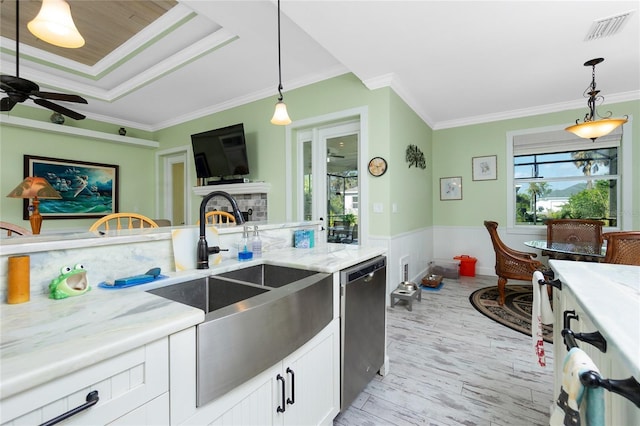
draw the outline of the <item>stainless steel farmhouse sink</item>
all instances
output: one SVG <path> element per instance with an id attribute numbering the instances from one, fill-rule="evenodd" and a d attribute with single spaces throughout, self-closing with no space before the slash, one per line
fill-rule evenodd
<path id="1" fill-rule="evenodd" d="M 287 267 L 269 264 L 262 264 L 223 273 L 216 276 L 234 279 L 259 285 L 271 287 L 275 288 L 280 287 L 310 276 L 316 274 L 316 272 L 303 269 Z"/>
<path id="2" fill-rule="evenodd" d="M 201 309 L 207 313 L 211 312 L 269 291 L 267 288 L 245 285 L 221 279 L 211 276 L 188 281 L 177 284 L 150 290 L 147 292 L 154 294 L 185 304 Z"/>
<path id="3" fill-rule="evenodd" d="M 273 265 L 258 265 L 155 289 L 147 292 L 205 310 L 205 321 L 197 326 L 197 405 L 202 406 L 229 391 L 273 365 L 303 345 L 325 327 L 333 317 L 333 280 L 331 274 Z"/>

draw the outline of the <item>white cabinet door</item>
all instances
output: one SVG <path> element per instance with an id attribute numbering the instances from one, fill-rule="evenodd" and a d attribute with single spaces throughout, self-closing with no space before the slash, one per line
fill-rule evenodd
<path id="1" fill-rule="evenodd" d="M 21 424 L 41 424 L 85 403 L 87 394 L 97 390 L 99 399 L 96 404 L 66 420 L 66 425 L 107 424 L 116 420 L 168 392 L 169 386 L 168 339 L 164 338 L 68 375 L 0 401 L 0 423 Z M 160 409 L 156 408 L 153 423 L 168 423 L 168 405 Z M 160 398 L 155 404 L 168 403 L 167 399 Z"/>
<path id="2" fill-rule="evenodd" d="M 339 319 L 334 319 L 327 327 L 302 347 L 282 361 L 209 404 L 198 408 L 195 414 L 184 423 L 192 425 L 208 424 L 219 425 L 275 425 L 279 426 L 292 425 L 330 425 L 339 411 Z M 284 412 L 278 412 L 278 407 L 284 408 Z"/>
<path id="3" fill-rule="evenodd" d="M 210 425 L 217 425 L 221 426 L 234 425 L 261 425 L 268 426 L 273 424 L 275 416 L 275 408 L 272 403 L 273 397 L 273 390 L 272 377 L 280 371 L 280 364 L 278 366 L 267 370 L 267 374 L 261 374 L 257 377 L 244 384 L 237 389 L 222 397 L 224 399 L 230 396 L 227 401 L 221 401 L 215 404 L 222 409 L 230 402 L 229 400 L 235 400 L 236 404 L 219 415 Z"/>
<path id="4" fill-rule="evenodd" d="M 570 328 L 576 333 L 589 333 L 600 331 L 606 339 L 606 331 L 599 330 L 569 290 L 565 290 L 558 294 L 556 299 L 558 308 L 555 313 L 554 342 L 558 342 L 554 346 L 554 373 L 555 379 L 554 394 L 557 398 L 562 380 L 564 358 L 567 352 L 566 347 L 560 333 L 563 327 L 563 313 L 568 310 L 574 311 L 578 318 L 570 321 Z M 627 379 L 634 374 L 624 367 L 616 348 L 609 344 L 605 353 L 592 345 L 576 339 L 577 345 L 589 356 L 600 372 L 601 376 L 605 379 Z M 605 406 L 605 425 L 615 426 L 620 425 L 640 425 L 640 409 L 627 399 L 617 394 L 604 390 Z"/>
<path id="5" fill-rule="evenodd" d="M 339 375 L 339 320 L 335 320 L 311 342 L 285 359 L 283 363 L 283 370 L 286 383 L 286 411 L 280 415 L 285 426 L 330 424 L 339 411 L 340 396 Z"/>

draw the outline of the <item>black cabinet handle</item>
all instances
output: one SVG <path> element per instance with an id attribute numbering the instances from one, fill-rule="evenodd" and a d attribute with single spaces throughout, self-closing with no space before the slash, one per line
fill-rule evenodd
<path id="1" fill-rule="evenodd" d="M 295 402 L 295 375 L 293 370 L 292 369 L 288 367 L 286 371 L 287 374 L 291 374 L 291 398 L 287 398 L 287 404 L 289 404 L 293 405 Z"/>
<path id="2" fill-rule="evenodd" d="M 280 413 L 284 413 L 285 411 L 285 379 L 279 374 L 278 374 L 276 379 L 281 381 L 282 383 L 281 384 L 282 406 L 278 406 L 277 408 L 277 412 Z"/>
<path id="3" fill-rule="evenodd" d="M 74 408 L 69 411 L 58 416 L 42 424 L 41 426 L 49 426 L 54 425 L 75 415 L 91 407 L 97 403 L 99 399 L 98 391 L 93 391 L 86 395 L 86 403 Z"/>

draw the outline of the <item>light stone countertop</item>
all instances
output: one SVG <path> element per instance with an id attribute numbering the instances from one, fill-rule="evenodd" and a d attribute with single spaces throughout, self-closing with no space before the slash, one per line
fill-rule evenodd
<path id="1" fill-rule="evenodd" d="M 608 348 L 612 348 L 620 353 L 623 361 L 636 378 L 640 381 L 640 267 L 634 266 L 587 262 L 551 260 L 550 264 L 562 282 L 563 287 L 562 291 L 569 291 L 589 316 L 600 332 L 607 340 Z"/>
<path id="2" fill-rule="evenodd" d="M 95 286 L 85 295 L 61 300 L 52 300 L 43 295 L 33 295 L 30 302 L 14 305 L 2 304 L 0 315 L 0 397 L 4 398 L 55 379 L 200 323 L 204 320 L 204 311 L 149 294 L 146 290 L 183 281 L 205 275 L 223 272 L 241 267 L 264 263 L 271 263 L 332 273 L 385 253 L 383 248 L 330 244 L 324 244 L 311 249 L 283 248 L 266 253 L 262 258 L 246 262 L 227 260 L 207 270 L 162 273 L 170 277 L 153 283 L 123 289 L 109 290 Z"/>

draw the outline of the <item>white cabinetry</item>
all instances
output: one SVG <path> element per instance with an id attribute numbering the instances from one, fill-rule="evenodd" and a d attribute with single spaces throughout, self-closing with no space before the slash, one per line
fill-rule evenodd
<path id="1" fill-rule="evenodd" d="M 211 403 L 197 409 L 184 424 L 243 425 L 330 425 L 339 411 L 339 319 L 334 319 L 328 326 L 303 346 L 280 362 Z M 172 384 L 172 408 L 174 405 L 173 382 Z"/>
<path id="2" fill-rule="evenodd" d="M 70 374 L 66 376 L 9 397 L 0 401 L 0 417 L 2 425 L 33 424 L 42 424 L 74 408 L 85 404 L 88 392 L 97 391 L 99 400 L 95 405 L 69 418 L 64 424 L 68 425 L 105 424 L 152 424 L 156 425 L 169 424 L 169 411 L 168 396 L 169 384 L 168 339 L 164 338 L 152 343 Z M 69 355 L 69 363 L 73 362 L 73 354 Z"/>
<path id="3" fill-rule="evenodd" d="M 592 360 L 599 370 L 603 379 L 626 379 L 634 375 L 625 365 L 617 347 L 611 343 L 611 339 L 607 335 L 607 330 L 599 330 L 594 321 L 586 312 L 585 308 L 577 301 L 570 288 L 564 287 L 561 293 L 554 289 L 554 313 L 555 317 L 554 328 L 554 355 L 554 394 L 557 399 L 562 382 L 563 368 L 563 362 L 567 352 L 561 333 L 563 326 L 563 312 L 568 311 L 574 311 L 578 318 L 570 321 L 570 328 L 576 333 L 590 333 L 598 331 L 606 338 L 608 346 L 606 352 L 602 352 L 593 345 L 576 339 L 578 345 Z M 640 408 L 636 407 L 632 402 L 618 394 L 604 390 L 605 404 L 605 425 L 640 425 Z"/>

